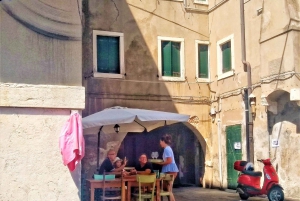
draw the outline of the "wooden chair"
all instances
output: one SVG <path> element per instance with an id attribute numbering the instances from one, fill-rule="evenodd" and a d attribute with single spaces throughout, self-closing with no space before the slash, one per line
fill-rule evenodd
<path id="1" fill-rule="evenodd" d="M 151 199 L 151 201 L 154 201 L 154 195 L 156 180 L 156 174 L 150 174 L 148 175 L 137 175 L 137 180 L 139 188 L 139 192 L 137 193 L 133 193 L 132 196 L 136 199 L 137 197 L 139 201 L 141 201 L 145 199 Z M 151 191 L 149 193 L 148 191 L 144 192 L 142 189 L 145 185 L 149 187 L 150 187 Z"/>
<path id="2" fill-rule="evenodd" d="M 112 181 L 111 180 L 107 180 L 106 177 L 106 175 L 111 175 L 108 173 L 104 172 L 103 175 L 103 189 L 101 199 L 102 201 L 109 200 L 121 200 L 121 192 L 123 176 L 121 176 L 120 187 L 107 187 L 107 184 Z"/>
<path id="3" fill-rule="evenodd" d="M 166 190 L 164 190 L 164 182 L 173 182 L 173 177 L 175 177 L 171 174 L 165 174 L 161 173 L 160 175 L 161 183 L 161 192 L 160 190 L 161 201 L 163 200 L 163 197 L 167 197 L 169 201 L 170 199 L 170 193 L 172 193 L 172 186 L 170 186 L 170 188 Z"/>

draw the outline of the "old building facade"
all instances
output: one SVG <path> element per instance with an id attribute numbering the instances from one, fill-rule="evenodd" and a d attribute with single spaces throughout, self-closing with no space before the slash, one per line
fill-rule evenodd
<path id="1" fill-rule="evenodd" d="M 140 1 L 136 0 L 118 1 L 83 1 L 83 10 L 85 18 L 83 37 L 83 71 L 86 90 L 86 106 L 84 116 L 115 105 L 183 113 L 191 115 L 188 126 L 200 142 L 205 156 L 205 172 L 203 182 L 204 186 L 235 188 L 237 175 L 232 164 L 234 160 L 241 159 L 253 161 L 262 158 L 274 158 L 274 163 L 287 196 L 299 197 L 297 162 L 292 158 L 292 153 L 300 154 L 297 143 L 299 139 L 299 92 L 299 1 L 290 1 L 252 0 L 248 1 L 230 0 L 208 1 L 204 0 L 162 1 Z M 103 138 L 103 149 L 107 148 L 106 143 L 113 142 L 119 147 L 126 135 L 117 137 L 107 136 Z M 104 56 L 103 46 L 114 43 L 108 40 L 115 38 L 119 49 L 111 50 Z M 118 57 L 120 69 L 114 69 L 113 65 L 106 69 L 100 66 Z M 86 169 L 95 169 L 95 157 L 92 152 Z M 262 169 L 262 165 L 255 162 L 255 169 Z M 88 137 L 86 141 L 94 142 L 96 138 Z"/>
<path id="2" fill-rule="evenodd" d="M 235 188 L 237 175 L 232 161 L 240 159 L 253 161 L 256 169 L 261 171 L 262 167 L 255 159 L 272 158 L 287 197 L 299 198 L 299 147 L 300 119 L 299 98 L 300 2 L 291 0 L 159 0 L 155 1 L 133 0 L 87 0 L 79 1 L 51 1 L 47 0 L 13 1 L 1 0 L 0 5 L 0 135 L 1 200 L 40 200 L 44 198 L 51 200 L 78 200 L 87 198 L 80 196 L 80 190 L 86 191 L 79 178 L 90 178 L 96 169 L 96 134 L 86 135 L 86 155 L 81 167 L 71 174 L 62 164 L 58 143 L 60 130 L 72 111 L 84 109 L 82 115 L 86 116 L 106 108 L 117 106 L 176 112 L 190 115 L 190 121 L 184 124 L 178 124 L 151 133 L 173 132 L 181 138 L 176 138 L 174 148 L 180 156 L 176 162 L 184 175 L 193 168 L 183 167 L 184 162 L 189 161 L 184 151 L 196 150 L 194 160 L 204 167 L 193 170 L 194 184 L 202 183 L 204 187 Z M 101 161 L 109 148 L 123 149 L 131 139 L 127 133 L 116 135 L 101 135 Z M 198 142 L 189 147 L 191 140 Z M 187 140 L 183 135 L 195 137 Z M 188 147 L 183 150 L 178 144 Z"/>
<path id="3" fill-rule="evenodd" d="M 212 82 L 211 87 L 214 92 L 215 100 L 211 106 L 216 112 L 216 121 L 212 128 L 213 136 L 219 136 L 222 143 L 221 149 L 213 164 L 219 164 L 219 166 L 214 165 L 214 172 L 220 171 L 220 175 L 214 175 L 213 184 L 231 188 L 235 186 L 236 177 L 232 162 L 238 158 L 253 160 L 256 170 L 262 170 L 263 165 L 255 159 L 270 158 L 274 160 L 273 164 L 279 175 L 280 182 L 284 188 L 286 196 L 299 198 L 298 177 L 299 173 L 297 169 L 298 163 L 293 157 L 299 155 L 299 125 L 300 121 L 299 108 L 299 54 L 300 46 L 299 41 L 300 37 L 299 32 L 299 1 L 266 1 L 240 1 L 227 1 L 217 9 L 209 13 L 210 31 L 210 66 Z M 219 71 L 222 57 L 224 39 L 231 42 L 232 71 L 226 76 Z M 246 117 L 245 97 L 249 103 L 249 120 Z M 239 145 L 233 146 L 237 142 L 241 142 L 241 148 L 239 151 Z M 217 153 L 217 147 L 214 147 L 215 153 Z M 247 94 L 247 88 L 251 89 Z"/>

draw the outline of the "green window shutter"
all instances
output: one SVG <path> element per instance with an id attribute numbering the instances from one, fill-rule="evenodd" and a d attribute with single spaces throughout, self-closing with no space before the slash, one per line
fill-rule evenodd
<path id="1" fill-rule="evenodd" d="M 169 41 L 163 41 L 161 42 L 162 48 L 162 66 L 162 76 L 172 76 L 172 61 L 171 46 L 171 42 Z"/>
<path id="2" fill-rule="evenodd" d="M 223 73 L 227 72 L 231 70 L 231 43 L 230 41 L 222 45 L 222 71 Z"/>
<path id="3" fill-rule="evenodd" d="M 180 67 L 180 43 L 176 42 L 171 42 L 172 44 L 172 77 L 179 77 L 181 76 Z"/>
<path id="4" fill-rule="evenodd" d="M 198 72 L 199 78 L 208 78 L 208 45 L 199 44 L 198 47 Z"/>
<path id="5" fill-rule="evenodd" d="M 120 72 L 120 66 L 119 45 L 119 37 L 99 36 L 97 36 L 97 72 L 104 73 L 112 73 L 119 74 Z"/>

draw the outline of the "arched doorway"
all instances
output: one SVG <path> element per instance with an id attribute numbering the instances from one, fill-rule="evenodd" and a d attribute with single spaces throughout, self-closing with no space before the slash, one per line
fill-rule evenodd
<path id="1" fill-rule="evenodd" d="M 162 158 L 163 149 L 159 146 L 159 141 L 162 135 L 167 133 L 172 136 L 172 147 L 174 154 L 176 163 L 180 171 L 174 183 L 174 187 L 183 186 L 200 185 L 199 178 L 203 177 L 204 171 L 205 155 L 198 139 L 191 129 L 182 123 L 177 123 L 172 125 L 159 128 L 151 131 L 152 132 L 136 133 L 128 133 L 121 144 L 118 155 L 123 158 L 126 156 L 128 160 L 128 166 L 135 166 L 138 161 L 138 158 L 141 153 L 146 153 L 149 158 L 151 157 L 151 153 L 155 151 L 159 152 L 159 158 Z M 153 164 L 154 169 L 162 170 L 160 166 Z"/>
<path id="2" fill-rule="evenodd" d="M 273 164 L 279 176 L 280 184 L 285 187 L 285 193 L 292 197 L 296 197 L 300 194 L 300 189 L 295 190 L 295 186 L 299 186 L 299 182 L 300 178 L 299 171 L 300 161 L 294 159 L 299 155 L 300 151 L 299 145 L 300 135 L 300 108 L 299 103 L 290 100 L 290 93 L 286 91 L 282 90 L 277 90 L 269 94 L 267 98 L 269 103 L 268 110 L 268 119 L 269 145 L 269 157 L 273 160 Z"/>

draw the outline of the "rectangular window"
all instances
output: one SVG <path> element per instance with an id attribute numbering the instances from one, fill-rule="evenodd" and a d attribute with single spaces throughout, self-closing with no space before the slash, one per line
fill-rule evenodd
<path id="1" fill-rule="evenodd" d="M 209 80 L 209 42 L 207 41 L 201 41 L 197 40 L 195 41 L 196 55 L 196 77 L 198 82 L 208 82 Z"/>
<path id="2" fill-rule="evenodd" d="M 164 80 L 177 81 L 183 81 L 185 80 L 183 60 L 185 59 L 183 58 L 184 52 L 184 39 L 180 38 L 158 37 L 158 62 L 159 70 L 160 76 L 159 74 L 160 79 Z"/>
<path id="3" fill-rule="evenodd" d="M 204 45 L 200 44 L 198 46 L 199 51 L 198 54 L 198 64 L 199 64 L 198 68 L 198 72 L 199 78 L 208 78 L 208 45 Z"/>
<path id="4" fill-rule="evenodd" d="M 93 48 L 94 54 L 93 59 L 94 65 L 94 77 L 101 77 L 118 78 L 122 78 L 125 72 L 124 65 L 124 40 L 123 33 L 109 32 L 103 31 L 99 31 L 93 30 Z"/>
<path id="5" fill-rule="evenodd" d="M 233 75 L 235 67 L 234 66 L 234 36 L 233 34 L 217 42 L 217 49 L 218 69 L 218 79 L 222 79 Z"/>
<path id="6" fill-rule="evenodd" d="M 109 73 L 120 74 L 120 68 L 119 43 L 119 37 L 114 37 L 97 35 L 97 72 L 104 73 Z"/>
<path id="7" fill-rule="evenodd" d="M 225 73 L 231 70 L 231 42 L 229 41 L 221 45 L 222 53 L 222 73 Z"/>
<path id="8" fill-rule="evenodd" d="M 179 77 L 180 77 L 180 43 L 178 42 L 166 41 L 162 41 L 162 76 Z"/>

